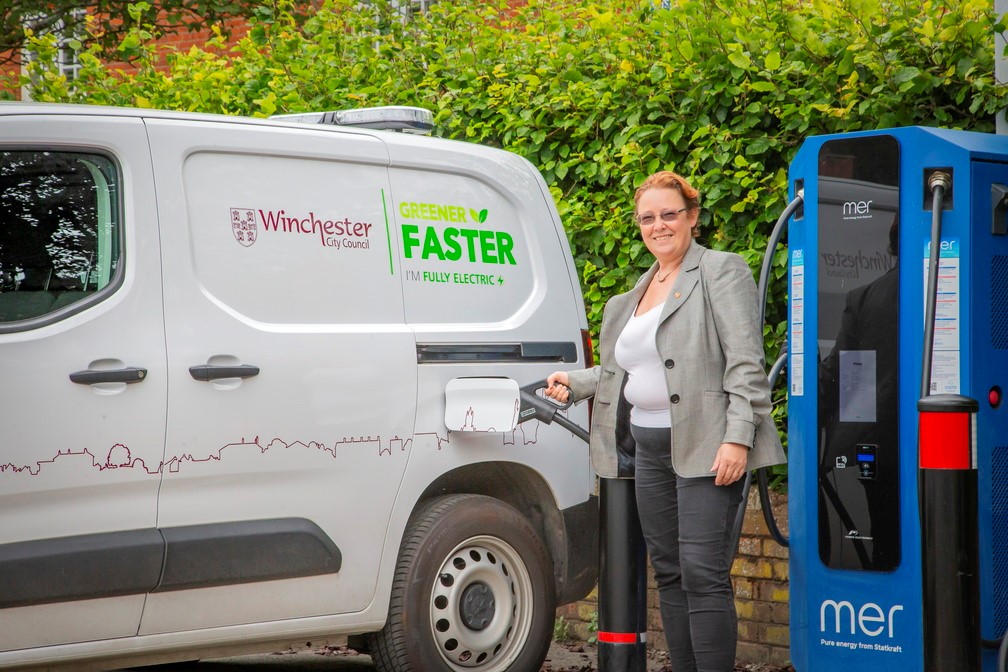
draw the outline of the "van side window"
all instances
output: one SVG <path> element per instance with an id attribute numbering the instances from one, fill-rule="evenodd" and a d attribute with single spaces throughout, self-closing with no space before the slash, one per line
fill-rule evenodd
<path id="1" fill-rule="evenodd" d="M 119 187 L 116 170 L 111 160 L 100 155 L 60 151 L 0 150 L 0 324 L 22 321 L 42 316 L 78 302 L 108 286 L 114 279 L 120 256 Z"/>

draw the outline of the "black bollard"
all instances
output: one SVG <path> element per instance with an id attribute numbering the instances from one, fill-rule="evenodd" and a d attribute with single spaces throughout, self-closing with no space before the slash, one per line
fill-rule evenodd
<path id="1" fill-rule="evenodd" d="M 919 422 L 919 469 L 918 476 L 921 524 L 923 637 L 925 667 L 930 672 L 981 672 L 978 504 L 978 477 L 974 442 L 978 401 L 961 395 L 941 394 L 928 396 L 918 400 Z"/>
<path id="2" fill-rule="evenodd" d="M 598 602 L 598 672 L 646 672 L 646 635 L 647 629 L 646 606 L 646 550 L 640 525 L 634 491 L 635 481 L 631 478 L 600 478 L 600 560 Z"/>

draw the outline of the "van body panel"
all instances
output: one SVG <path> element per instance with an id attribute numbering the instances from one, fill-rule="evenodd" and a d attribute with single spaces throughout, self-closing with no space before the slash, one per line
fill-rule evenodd
<path id="1" fill-rule="evenodd" d="M 161 217 L 170 224 L 161 230 L 162 262 L 175 271 L 164 289 L 169 363 L 169 410 L 165 481 L 160 492 L 158 525 L 164 527 L 290 516 L 313 520 L 342 551 L 342 568 L 331 575 L 283 582 L 283 598 L 278 585 L 253 583 L 150 595 L 144 614 L 141 635 L 182 629 L 195 612 L 201 627 L 360 611 L 372 602 L 388 519 L 410 448 L 416 390 L 415 342 L 403 323 L 402 294 L 390 255 L 382 194 L 389 192 L 382 144 L 369 138 L 321 133 L 293 134 L 277 129 L 260 129 L 253 135 L 230 125 L 148 120 Z M 197 365 L 253 365 L 261 371 L 252 377 L 197 381 L 188 370 Z"/>
<path id="2" fill-rule="evenodd" d="M 480 325 L 480 331 L 496 331 L 527 322 L 544 301 L 545 287 L 535 281 L 541 273 L 535 273 L 536 256 L 533 251 L 540 242 L 526 221 L 534 215 L 507 190 L 463 174 L 439 173 L 429 170 L 406 170 L 393 166 L 390 170 L 393 193 L 393 213 L 403 253 L 403 284 L 406 301 L 406 319 L 410 324 L 423 325 L 435 320 L 437 324 L 456 325 L 457 330 L 464 330 L 466 325 Z M 425 309 L 433 301 L 439 302 L 441 309 L 435 312 Z"/>
<path id="3" fill-rule="evenodd" d="M 4 229 L 2 262 L 10 268 L 2 295 L 11 300 L 49 295 L 73 299 L 52 315 L 19 322 L 3 315 L 8 332 L 0 334 L 0 359 L 4 384 L 0 389 L 4 419 L 0 426 L 0 545 L 85 534 L 154 528 L 166 423 L 167 381 L 153 175 L 142 120 L 79 116 L 24 115 L 0 117 L 0 152 L 5 152 L 0 181 L 5 198 L 0 208 Z M 88 626 L 60 627 L 83 609 L 73 603 L 0 609 L 0 650 L 135 635 L 143 603 L 143 594 L 87 600 Z M 142 366 L 146 376 L 138 383 L 74 384 L 70 373 Z M 44 284 L 30 285 L 35 274 L 45 276 Z M 84 246 L 73 243 L 74 237 L 89 239 Z M 45 237 L 35 244 L 29 230 Z"/>
<path id="4" fill-rule="evenodd" d="M 529 164 L 513 154 L 447 141 L 428 143 L 408 139 L 389 149 L 395 232 L 400 238 L 407 323 L 416 333 L 419 348 L 436 345 L 478 348 L 478 344 L 494 344 L 504 353 L 506 347 L 550 343 L 552 348 L 525 348 L 531 355 L 524 358 L 480 356 L 421 360 L 418 385 L 417 432 L 430 454 L 440 456 L 450 466 L 479 462 L 512 461 L 532 467 L 549 483 L 558 509 L 585 502 L 590 492 L 591 468 L 573 469 L 588 447 L 564 429 L 530 421 L 507 433 L 438 432 L 444 421 L 444 390 L 451 379 L 472 376 L 513 378 L 522 386 L 544 378 L 556 369 L 577 364 L 566 360 L 563 346 L 574 350 L 582 366 L 585 361 L 580 330 L 584 317 L 576 312 L 580 302 L 575 298 L 565 260 L 566 241 L 558 239 L 553 214 L 540 193 Z M 408 479 L 420 490 L 437 477 L 438 461 L 411 461 Z M 571 409 L 572 419 L 587 425 L 586 409 Z M 531 357 L 535 352 L 554 352 L 555 359 Z M 470 423 L 478 429 L 487 429 L 476 416 Z"/>

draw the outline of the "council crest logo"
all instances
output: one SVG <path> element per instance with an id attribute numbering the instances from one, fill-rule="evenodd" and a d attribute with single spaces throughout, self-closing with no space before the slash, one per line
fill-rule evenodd
<path id="1" fill-rule="evenodd" d="M 242 246 L 249 247 L 254 244 L 257 238 L 257 224 L 254 209 L 232 208 L 230 210 L 232 231 L 235 238 Z"/>

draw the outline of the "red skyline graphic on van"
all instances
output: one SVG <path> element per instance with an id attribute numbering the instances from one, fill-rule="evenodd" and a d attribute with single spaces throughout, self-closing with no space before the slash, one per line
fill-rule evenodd
<path id="1" fill-rule="evenodd" d="M 38 478 L 49 467 L 75 465 L 75 469 L 109 472 L 125 469 L 135 469 L 151 476 L 179 473 L 188 467 L 225 462 L 229 458 L 236 459 L 249 454 L 267 455 L 271 451 L 297 450 L 323 454 L 330 459 L 338 459 L 340 451 L 347 447 L 367 447 L 372 454 L 388 456 L 408 451 L 419 439 L 441 451 L 451 445 L 451 430 L 447 437 L 438 432 L 419 432 L 408 438 L 394 437 L 384 442 L 380 436 L 345 437 L 329 446 L 323 442 L 296 440 L 289 442 L 276 437 L 264 444 L 258 435 L 250 440 L 242 439 L 226 444 L 204 456 L 195 456 L 190 452 L 168 457 L 152 468 L 142 457 L 134 457 L 129 447 L 122 443 L 116 443 L 107 451 L 94 451 L 89 448 L 59 450 L 53 457 L 30 464 L 15 465 L 11 462 L 0 464 L 0 475 L 21 475 Z M 515 430 L 501 435 L 502 446 L 537 444 L 540 421 L 533 421 L 518 426 Z M 467 417 L 467 424 L 472 422 L 471 412 Z"/>

